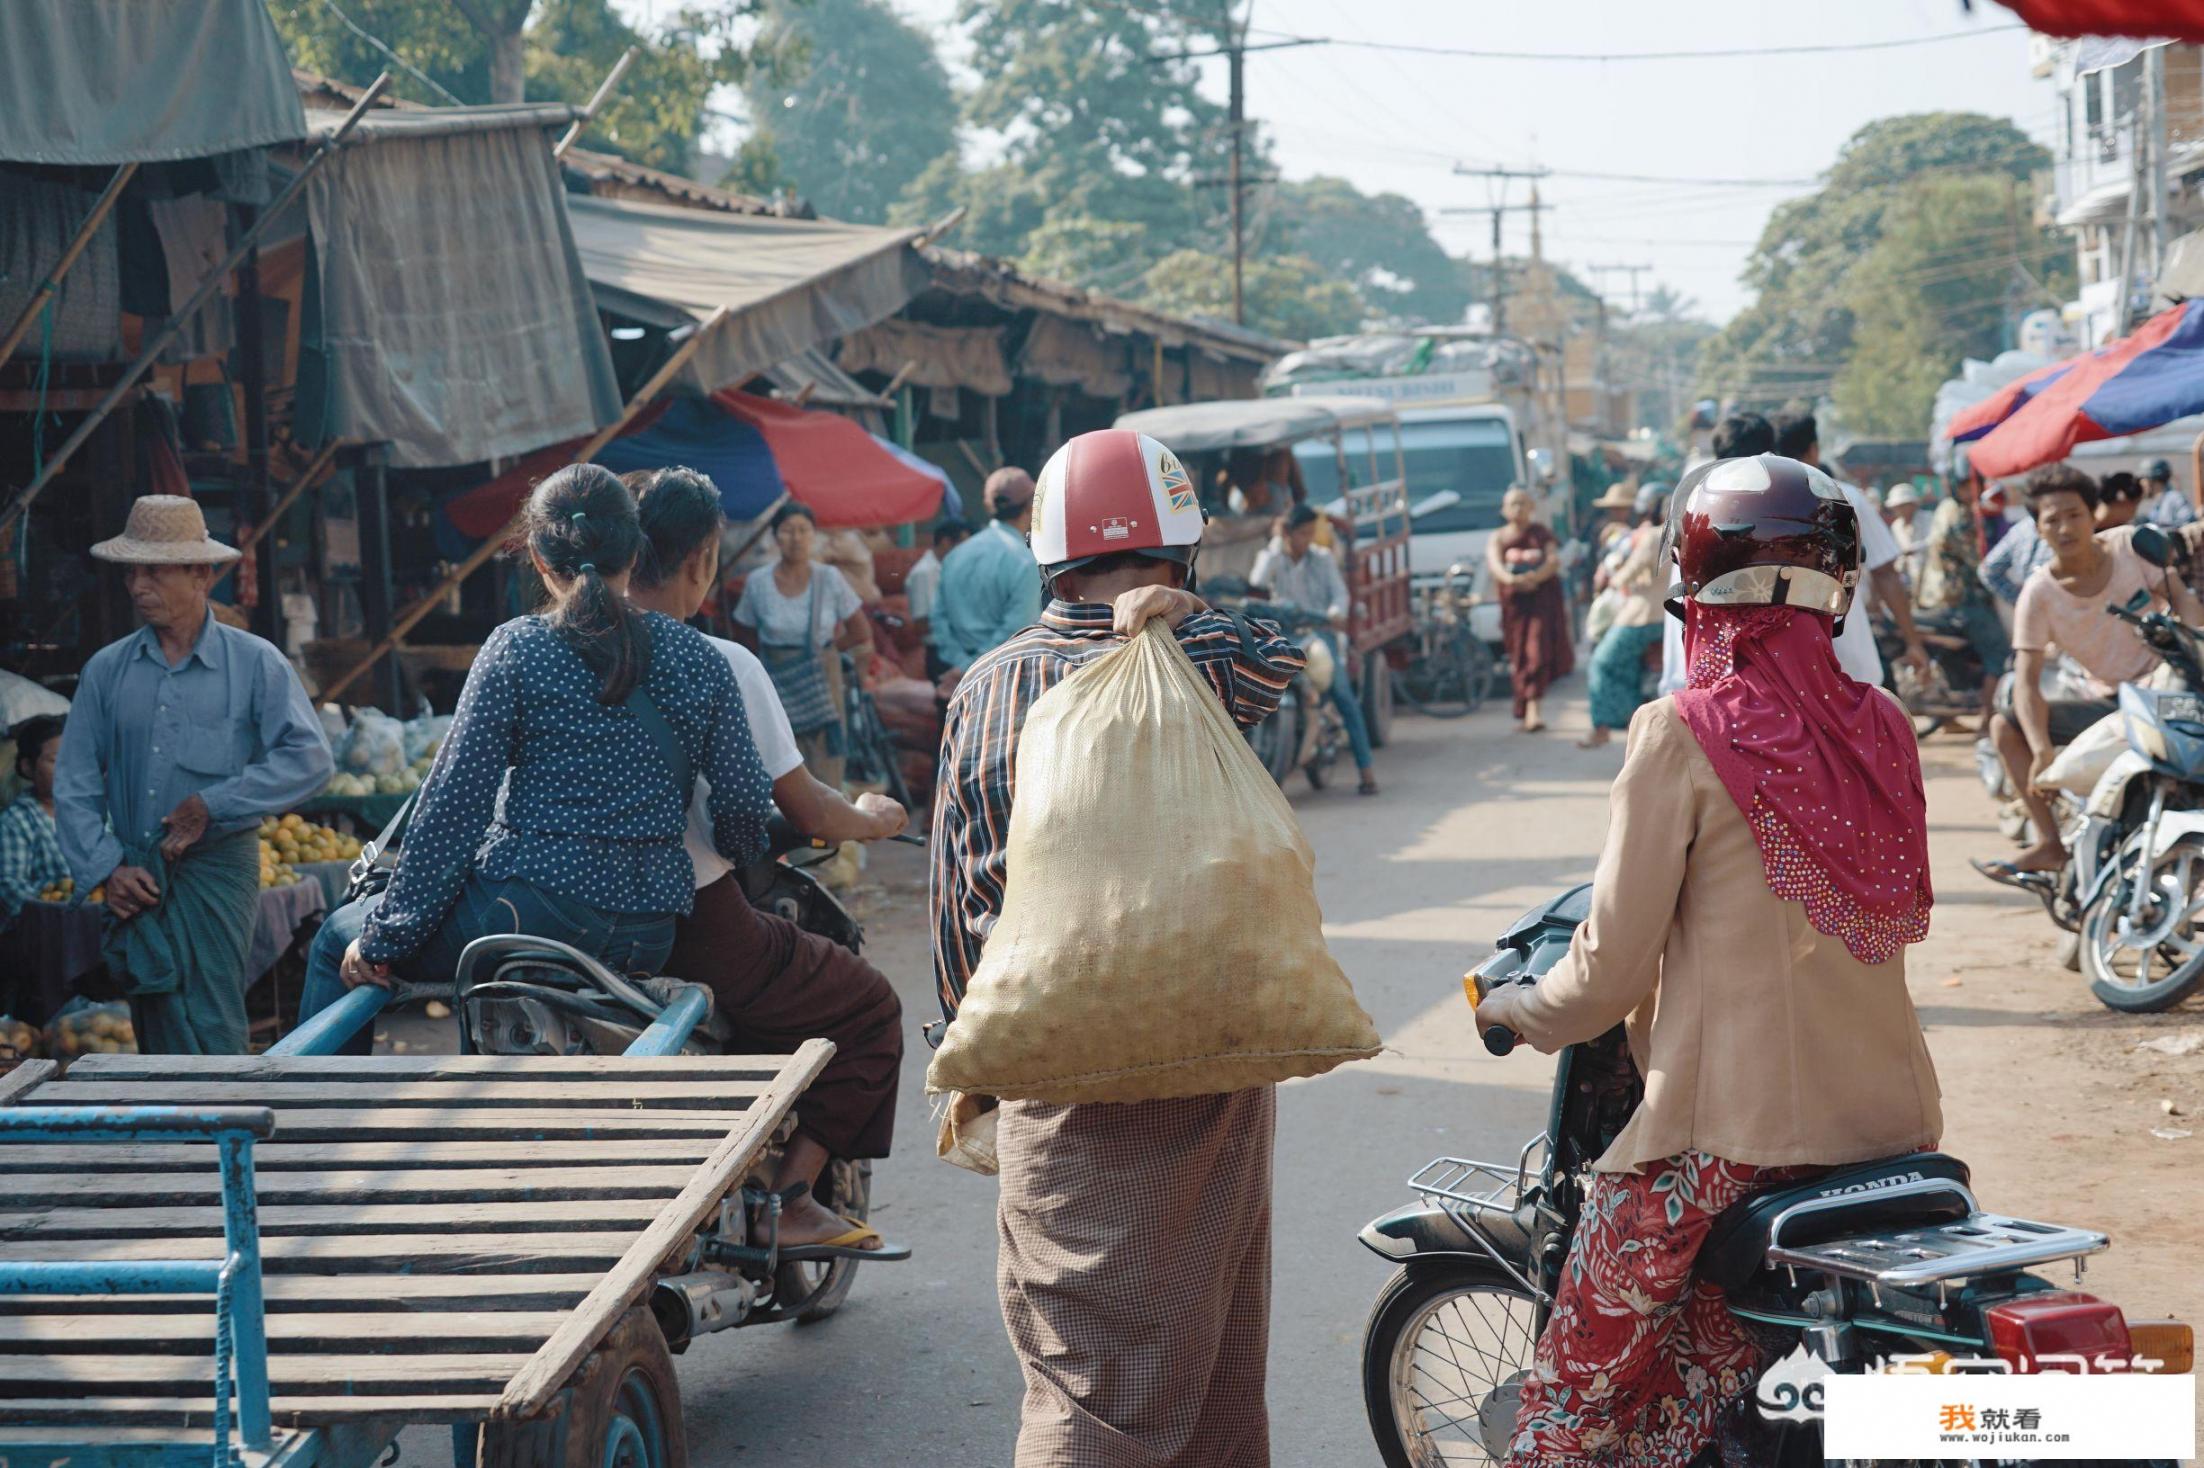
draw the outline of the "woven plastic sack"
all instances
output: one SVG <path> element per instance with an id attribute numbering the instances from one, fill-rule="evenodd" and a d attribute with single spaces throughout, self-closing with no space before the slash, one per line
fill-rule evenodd
<path id="1" fill-rule="evenodd" d="M 1380 1039 L 1322 938 L 1312 855 L 1284 798 L 1208 684 L 1159 620 L 1119 649 L 1067 677 L 1029 710 L 1017 750 L 1004 902 L 957 1016 L 928 1071 L 928 1090 L 1058 1102 L 1122 1102 L 1223 1092 L 1315 1074 L 1378 1052 Z"/>

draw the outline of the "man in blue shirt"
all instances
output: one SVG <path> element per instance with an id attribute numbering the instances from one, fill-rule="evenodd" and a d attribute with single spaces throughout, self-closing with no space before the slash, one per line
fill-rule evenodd
<path id="1" fill-rule="evenodd" d="M 2175 529 L 2197 522 L 2198 513 L 2194 503 L 2185 492 L 2174 485 L 2172 464 L 2164 458 L 2150 460 L 2143 470 L 2143 502 L 2138 518 L 2168 529 Z"/>
<path id="2" fill-rule="evenodd" d="M 989 476 L 982 493 L 992 518 L 988 526 L 944 557 L 933 610 L 932 640 L 943 664 L 958 675 L 980 656 L 1039 619 L 1042 587 L 1025 537 L 1030 530 L 1035 481 L 1024 470 L 1003 467 Z"/>
<path id="3" fill-rule="evenodd" d="M 221 623 L 209 608 L 209 588 L 239 551 L 209 539 L 198 505 L 186 496 L 145 496 L 134 502 L 124 535 L 92 547 L 96 558 L 124 565 L 125 586 L 145 627 L 96 653 L 86 666 L 65 727 L 55 781 L 56 831 L 80 892 L 104 884 L 113 926 L 103 956 L 130 996 L 139 1049 L 154 1054 L 241 1054 L 246 1050 L 245 965 L 259 890 L 258 823 L 321 789 L 334 769 L 328 742 L 295 671 L 271 643 Z"/>

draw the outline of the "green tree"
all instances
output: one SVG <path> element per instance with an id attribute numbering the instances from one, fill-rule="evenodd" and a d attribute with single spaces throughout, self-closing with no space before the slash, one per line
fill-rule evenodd
<path id="1" fill-rule="evenodd" d="M 2061 238 L 2024 220 L 2021 192 L 2049 156 L 2009 122 L 1973 114 L 1939 113 L 1894 117 L 1869 124 L 1848 141 L 1817 191 L 1777 207 L 1745 269 L 1756 300 L 1708 343 L 1700 361 L 1700 390 L 1747 406 L 1772 407 L 1792 399 L 1832 395 L 1845 422 L 1857 432 L 1905 438 L 1925 431 L 1934 387 L 1967 355 L 1991 355 L 2002 346 L 2009 323 L 2031 306 L 2059 301 L 2068 252 Z"/>
<path id="2" fill-rule="evenodd" d="M 1335 277 L 1350 282 L 1373 313 L 1399 324 L 1449 325 L 1461 322 L 1470 300 L 1461 265 L 1432 238 L 1422 208 L 1405 196 L 1389 193 L 1368 196 L 1340 177 L 1321 177 L 1278 185 L 1275 223 L 1268 232 L 1280 250 L 1308 258 Z"/>
<path id="3" fill-rule="evenodd" d="M 770 0 L 759 46 L 791 80 L 779 85 L 772 74 L 759 71 L 744 91 L 753 127 L 736 176 L 741 185 L 764 193 L 783 187 L 807 198 L 826 216 L 866 222 L 883 222 L 891 205 L 933 162 L 956 153 L 957 102 L 945 70 L 927 37 L 880 0 Z"/>
<path id="4" fill-rule="evenodd" d="M 1261 256 L 1247 261 L 1243 273 L 1243 294 L 1247 327 L 1297 341 L 1353 332 L 1362 325 L 1369 311 L 1352 286 L 1329 275 L 1320 265 L 1300 255 Z M 1145 274 L 1134 297 L 1151 308 L 1177 315 L 1232 320 L 1232 286 L 1230 258 L 1211 250 L 1181 249 L 1165 257 Z"/>
<path id="5" fill-rule="evenodd" d="M 584 104 L 628 45 L 642 49 L 619 89 L 582 136 L 585 145 L 679 172 L 688 170 L 712 89 L 745 81 L 755 69 L 749 25 L 764 0 L 714 0 L 675 12 L 646 35 L 630 26 L 608 0 L 349 0 L 344 15 L 397 54 L 400 66 L 318 0 L 272 0 L 271 12 L 296 65 L 358 85 L 389 69 L 396 96 L 425 103 L 555 100 Z"/>
<path id="6" fill-rule="evenodd" d="M 1229 21 L 1224 0 L 1158 0 L 1142 5 L 1077 5 L 1058 0 L 962 0 L 958 16 L 967 33 L 978 80 L 964 107 L 964 122 L 1004 138 L 1001 160 L 973 174 L 944 158 L 916 178 L 894 215 L 902 222 L 925 222 L 961 205 L 968 210 L 958 242 L 1012 259 L 1026 255 L 1028 237 L 1050 219 L 1104 219 L 1143 230 L 1148 265 L 1179 247 L 1214 247 L 1226 200 L 1210 183 L 1223 172 L 1230 136 L 1220 107 L 1198 90 L 1199 68 L 1184 53 L 1214 51 Z M 1260 137 L 1249 127 L 1246 150 L 1251 173 L 1268 166 Z"/>

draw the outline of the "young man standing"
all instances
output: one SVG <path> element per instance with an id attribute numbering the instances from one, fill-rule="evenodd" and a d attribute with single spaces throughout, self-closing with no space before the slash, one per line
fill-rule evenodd
<path id="1" fill-rule="evenodd" d="M 1035 491 L 1032 477 L 1021 469 L 1005 468 L 990 474 L 982 493 L 992 521 L 945 556 L 931 611 L 931 639 L 944 671 L 963 671 L 982 655 L 1032 623 L 1040 611 L 1042 590 L 1024 539 L 1031 526 Z"/>
<path id="2" fill-rule="evenodd" d="M 2149 594 L 2154 609 L 2172 608 L 2185 624 L 2204 622 L 2204 609 L 2183 582 L 2145 563 L 2132 547 L 2133 528 L 2095 532 L 2096 486 L 2086 473 L 2056 464 L 2031 474 L 2026 494 L 2036 529 L 2052 558 L 2022 586 L 2014 618 L 2014 675 L 1992 722 L 1993 737 L 2007 776 L 2026 806 L 2040 839 L 2010 865 L 2020 872 L 2057 870 L 2067 855 L 2049 805 L 2034 783 L 2061 746 L 2116 709 L 2117 685 L 2147 676 L 2159 660 L 2132 626 L 2106 612 L 2107 605 L 2124 604 L 2140 590 Z M 2080 666 L 2090 682 L 2088 698 L 2048 699 L 2040 688 L 2046 653 L 2053 645 Z"/>
<path id="3" fill-rule="evenodd" d="M 1366 721 L 1340 634 L 1348 628 L 1352 607 L 1350 590 L 1331 552 L 1315 544 L 1321 514 L 1304 503 L 1286 514 L 1284 534 L 1259 553 L 1249 578 L 1251 584 L 1269 592 L 1275 603 L 1326 618 L 1330 626 L 1318 632 L 1332 654 L 1335 670 L 1328 696 L 1341 715 L 1359 775 L 1358 794 L 1369 796 L 1379 793 Z"/>
<path id="4" fill-rule="evenodd" d="M 1003 1103 L 999 1120 L 998 1282 L 1003 1315 L 1027 1383 L 1014 1467 L 1268 1468 L 1266 1378 L 1274 1089 L 1266 1086 L 1231 1093 L 1122 1104 Z M 1303 658 L 1273 627 L 1212 612 L 1188 588 L 1204 524 L 1191 483 L 1180 461 L 1157 441 L 1122 429 L 1077 436 L 1044 467 L 1034 511 L 1033 550 L 1052 592 L 1040 621 L 974 662 L 949 701 L 932 838 L 935 968 L 944 1012 L 952 1021 L 1003 904 L 1017 747 L 1025 715 L 1047 690 L 1160 617 L 1240 726 L 1270 715 Z"/>

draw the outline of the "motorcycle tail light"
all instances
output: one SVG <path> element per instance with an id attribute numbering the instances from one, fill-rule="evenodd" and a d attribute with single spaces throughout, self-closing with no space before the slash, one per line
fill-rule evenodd
<path id="1" fill-rule="evenodd" d="M 2158 1363 L 2140 1366 L 2136 1369 L 2156 1374 L 2181 1375 L 2193 1372 L 2195 1356 L 2194 1328 L 2189 1324 L 2168 1320 L 2128 1323 L 2128 1329 L 2133 1355 L 2141 1361 Z"/>
<path id="2" fill-rule="evenodd" d="M 2057 1370 L 2077 1375 L 2098 1369 L 2103 1358 L 2110 1369 L 2125 1370 L 2134 1352 L 2128 1326 L 2119 1307 L 2084 1293 L 2059 1291 L 2026 1295 L 1984 1308 L 1982 1317 L 1992 1350 L 2018 1374 Z"/>

